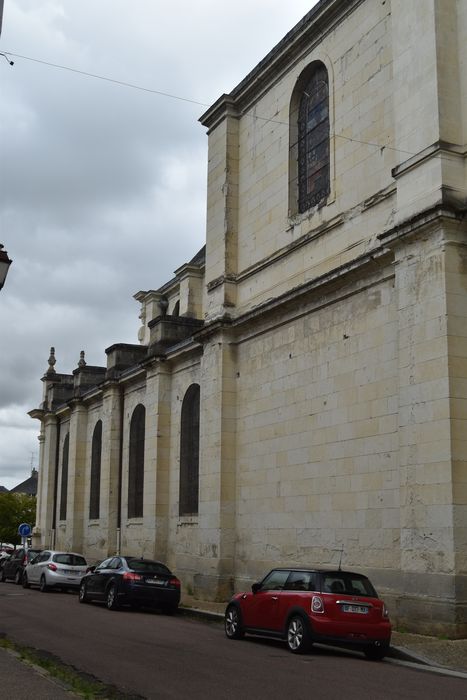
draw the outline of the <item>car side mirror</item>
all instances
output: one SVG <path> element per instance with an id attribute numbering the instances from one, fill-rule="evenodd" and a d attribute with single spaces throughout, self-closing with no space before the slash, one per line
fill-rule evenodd
<path id="1" fill-rule="evenodd" d="M 87 573 L 93 573 L 95 571 L 96 567 L 97 566 L 89 566 L 91 567 L 87 567 L 86 572 Z"/>
<path id="2" fill-rule="evenodd" d="M 260 582 L 256 582 L 252 584 L 252 591 L 255 595 L 261 588 L 261 584 Z"/>

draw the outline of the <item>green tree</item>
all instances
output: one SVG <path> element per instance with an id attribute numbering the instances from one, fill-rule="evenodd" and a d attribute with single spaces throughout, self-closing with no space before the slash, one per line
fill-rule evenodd
<path id="1" fill-rule="evenodd" d="M 18 526 L 22 523 L 26 523 L 32 526 L 35 524 L 36 510 L 36 497 L 24 494 L 14 493 L 0 493 L 0 542 L 6 542 L 14 544 L 21 544 L 21 538 L 18 534 Z"/>

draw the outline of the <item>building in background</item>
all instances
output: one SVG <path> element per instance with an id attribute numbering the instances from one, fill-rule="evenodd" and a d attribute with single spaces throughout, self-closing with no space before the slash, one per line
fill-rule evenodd
<path id="1" fill-rule="evenodd" d="M 166 559 L 195 598 L 223 600 L 276 565 L 342 565 L 368 573 L 391 605 L 391 616 L 407 629 L 467 635 L 467 168 L 467 3 L 457 0 L 321 0 L 229 95 L 224 95 L 200 118 L 209 135 L 206 247 L 159 289 L 135 294 L 141 306 L 139 344 L 108 347 L 106 367 L 88 367 L 83 356 L 70 374 L 57 374 L 53 351 L 43 381 L 43 403 L 29 415 L 41 421 L 38 510 L 34 545 L 72 549 L 97 559 L 119 551 Z"/>

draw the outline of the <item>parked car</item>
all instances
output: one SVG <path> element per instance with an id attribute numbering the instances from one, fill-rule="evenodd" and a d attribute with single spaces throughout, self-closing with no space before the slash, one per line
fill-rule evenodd
<path id="1" fill-rule="evenodd" d="M 113 610 L 127 603 L 133 607 L 148 606 L 162 607 L 166 612 L 175 612 L 179 605 L 181 589 L 180 580 L 161 562 L 129 556 L 115 556 L 105 560 L 95 567 L 91 567 L 89 573 L 82 579 L 79 591 L 79 602 L 84 603 L 95 601 L 104 601 L 109 609 Z"/>
<path id="2" fill-rule="evenodd" d="M 27 588 L 32 585 L 39 586 L 40 592 L 46 592 L 53 588 L 59 588 L 63 590 L 71 588 L 78 589 L 82 578 L 86 574 L 87 563 L 84 557 L 80 554 L 69 552 L 44 550 L 27 565 L 23 577 L 23 587 Z"/>
<path id="3" fill-rule="evenodd" d="M 388 651 L 391 634 L 391 627 L 387 609 L 367 577 L 357 573 L 330 570 L 278 568 L 269 572 L 261 582 L 253 583 L 252 592 L 237 593 L 230 601 L 225 611 L 225 633 L 229 639 L 240 639 L 245 633 L 284 639 L 292 653 L 303 653 L 315 642 L 344 646 L 363 651 L 368 658 L 375 660 L 382 659 Z"/>
<path id="4" fill-rule="evenodd" d="M 32 548 L 27 549 L 23 548 L 14 551 L 9 558 L 5 560 L 1 568 L 0 579 L 3 582 L 9 579 L 13 580 L 18 585 L 22 583 L 25 568 L 27 565 L 41 550 Z"/>

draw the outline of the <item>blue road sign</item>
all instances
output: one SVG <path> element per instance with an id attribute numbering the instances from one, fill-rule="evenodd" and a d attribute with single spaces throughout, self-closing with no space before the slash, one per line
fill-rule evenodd
<path id="1" fill-rule="evenodd" d="M 18 530 L 18 534 L 22 537 L 28 537 L 30 536 L 32 531 L 30 525 L 25 523 L 23 523 L 19 525 Z"/>

